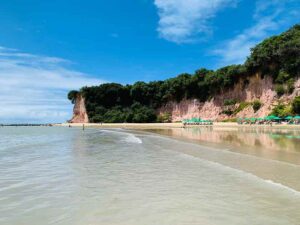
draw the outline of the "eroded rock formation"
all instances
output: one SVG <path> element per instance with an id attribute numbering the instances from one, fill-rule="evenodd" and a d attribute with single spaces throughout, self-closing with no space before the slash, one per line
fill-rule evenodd
<path id="1" fill-rule="evenodd" d="M 89 120 L 85 105 L 85 101 L 84 97 L 83 97 L 79 94 L 78 94 L 75 100 L 75 102 L 73 110 L 73 116 L 71 120 L 68 122 L 73 123 L 88 123 L 89 121 Z"/>

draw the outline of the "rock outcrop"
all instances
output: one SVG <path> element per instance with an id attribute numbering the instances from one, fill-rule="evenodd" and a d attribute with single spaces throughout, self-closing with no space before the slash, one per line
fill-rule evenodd
<path id="1" fill-rule="evenodd" d="M 89 120 L 85 105 L 85 101 L 84 97 L 79 94 L 78 94 L 75 100 L 74 108 L 73 109 L 73 116 L 71 120 L 68 122 L 73 123 L 88 123 L 89 121 Z"/>

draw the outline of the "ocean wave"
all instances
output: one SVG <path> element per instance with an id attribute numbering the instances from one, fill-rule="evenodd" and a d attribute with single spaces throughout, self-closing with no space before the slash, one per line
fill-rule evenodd
<path id="1" fill-rule="evenodd" d="M 263 180 L 266 182 L 277 187 L 278 188 L 286 190 L 300 196 L 300 192 L 296 190 L 284 185 L 280 183 L 277 183 L 271 180 Z"/>
<path id="2" fill-rule="evenodd" d="M 121 140 L 127 143 L 143 144 L 141 143 L 143 143 L 141 139 L 137 137 L 133 134 L 131 133 L 125 132 L 121 129 L 115 129 L 113 130 L 102 130 L 103 132 L 112 133 L 120 134 L 124 136 L 126 136 L 121 139 Z"/>
<path id="3" fill-rule="evenodd" d="M 203 162 L 220 169 L 221 168 L 224 172 L 224 168 L 225 169 L 229 171 L 234 171 L 238 174 L 242 175 L 242 177 L 248 176 L 247 177 L 249 178 L 263 183 L 269 185 L 273 188 L 280 189 L 288 192 L 298 196 L 300 197 L 300 192 L 292 188 L 287 186 L 280 183 L 277 183 L 271 180 L 267 180 L 260 177 L 251 173 L 247 172 L 246 171 L 231 167 L 217 162 L 206 159 L 199 158 L 188 154 L 182 153 L 180 154 L 192 156 L 190 157 L 196 159 L 197 159 Z"/>
<path id="4" fill-rule="evenodd" d="M 129 143 L 134 143 L 141 144 L 142 142 L 142 140 L 134 135 L 132 134 L 131 134 L 127 136 L 124 140 Z"/>

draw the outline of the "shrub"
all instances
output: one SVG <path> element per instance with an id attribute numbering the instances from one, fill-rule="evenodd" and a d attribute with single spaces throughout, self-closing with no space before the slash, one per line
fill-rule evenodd
<path id="1" fill-rule="evenodd" d="M 226 116 L 231 116 L 233 113 L 233 111 L 228 109 L 224 110 L 223 109 L 222 113 L 228 115 Z"/>
<path id="2" fill-rule="evenodd" d="M 256 112 L 261 108 L 262 104 L 259 100 L 255 100 L 252 105 L 254 112 Z"/>
<path id="3" fill-rule="evenodd" d="M 242 111 L 250 105 L 250 103 L 248 102 L 241 102 L 236 110 L 234 110 L 234 114 L 236 114 Z"/>
<path id="4" fill-rule="evenodd" d="M 172 114 L 167 112 L 168 113 L 164 113 L 158 116 L 157 121 L 158 122 L 163 123 L 167 123 L 172 121 Z"/>
<path id="5" fill-rule="evenodd" d="M 295 82 L 296 81 L 292 78 L 288 80 L 287 83 L 287 92 L 290 94 L 292 94 L 295 88 L 294 84 Z"/>
<path id="6" fill-rule="evenodd" d="M 299 114 L 300 114 L 300 96 L 297 97 L 296 96 L 292 103 L 292 109 L 294 113 Z"/>
<path id="7" fill-rule="evenodd" d="M 293 114 L 291 105 L 285 105 L 281 103 L 278 104 L 278 105 L 274 107 L 270 115 L 275 115 L 281 117 L 285 117 Z"/>
<path id="8" fill-rule="evenodd" d="M 224 102 L 224 106 L 226 106 L 235 105 L 237 101 L 234 99 L 225 99 Z"/>
<path id="9" fill-rule="evenodd" d="M 276 85 L 275 88 L 276 94 L 277 92 L 278 97 L 281 97 L 285 92 L 284 86 L 282 85 Z"/>

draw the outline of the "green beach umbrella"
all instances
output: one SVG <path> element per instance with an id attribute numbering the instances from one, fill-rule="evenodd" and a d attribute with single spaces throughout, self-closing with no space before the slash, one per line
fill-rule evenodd
<path id="1" fill-rule="evenodd" d="M 295 119 L 300 119 L 300 116 L 298 115 L 293 118 Z"/>
<path id="2" fill-rule="evenodd" d="M 271 134 L 269 135 L 273 138 L 280 138 L 281 136 L 277 134 Z"/>
<path id="3" fill-rule="evenodd" d="M 290 120 L 294 118 L 292 116 L 288 116 L 284 118 L 287 120 Z"/>
<path id="4" fill-rule="evenodd" d="M 269 115 L 271 116 L 268 116 L 264 119 L 269 120 L 278 120 L 282 119 L 274 115 Z"/>

